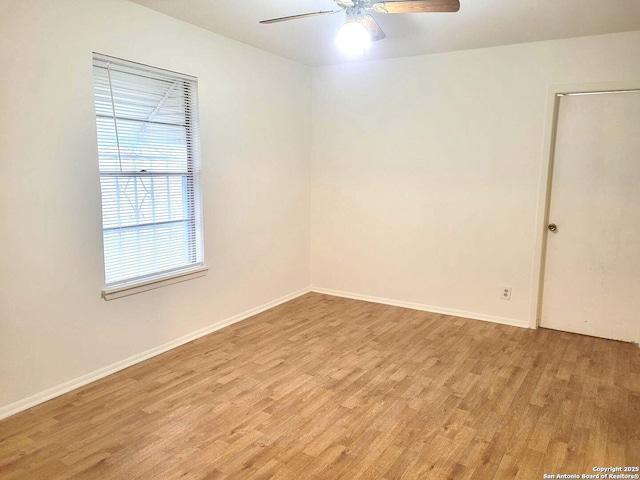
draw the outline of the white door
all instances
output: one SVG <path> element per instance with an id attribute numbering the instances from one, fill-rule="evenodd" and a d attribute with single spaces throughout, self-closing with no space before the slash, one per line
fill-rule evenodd
<path id="1" fill-rule="evenodd" d="M 560 98 L 556 136 L 556 147 L 553 166 L 549 222 L 540 326 L 605 338 L 640 342 L 640 92 L 626 92 L 583 95 L 568 95 Z"/>

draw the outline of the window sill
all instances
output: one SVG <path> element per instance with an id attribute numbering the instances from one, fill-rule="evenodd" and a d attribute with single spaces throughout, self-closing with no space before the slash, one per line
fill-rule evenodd
<path id="1" fill-rule="evenodd" d="M 208 267 L 203 265 L 173 273 L 167 275 L 130 283 L 124 283 L 107 287 L 102 290 L 102 297 L 107 301 L 135 294 L 173 284 L 204 276 L 208 272 Z"/>

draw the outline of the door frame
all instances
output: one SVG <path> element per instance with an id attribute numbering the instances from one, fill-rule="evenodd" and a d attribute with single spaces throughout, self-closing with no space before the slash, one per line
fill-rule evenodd
<path id="1" fill-rule="evenodd" d="M 541 163 L 535 230 L 535 241 L 531 295 L 530 320 L 530 328 L 537 329 L 540 323 L 541 316 L 548 232 L 546 227 L 549 220 L 549 215 L 554 162 L 555 158 L 556 134 L 560 99 L 565 95 L 624 92 L 640 90 L 640 79 L 624 81 L 580 84 L 551 85 L 548 89 L 544 133 L 543 155 Z"/>

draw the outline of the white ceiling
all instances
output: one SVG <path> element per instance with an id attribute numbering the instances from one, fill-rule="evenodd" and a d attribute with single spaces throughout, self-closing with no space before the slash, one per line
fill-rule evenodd
<path id="1" fill-rule="evenodd" d="M 460 0 L 461 8 L 458 13 L 426 13 L 389 15 L 373 14 L 387 35 L 385 40 L 373 43 L 366 55 L 367 59 L 380 59 L 572 37 L 636 30 L 640 30 L 640 0 Z M 305 64 L 316 66 L 351 61 L 335 48 L 334 39 L 344 19 L 342 14 L 314 17 L 267 25 L 258 24 L 259 20 L 336 8 L 332 0 L 131 0 L 137 3 L 217 33 Z"/>

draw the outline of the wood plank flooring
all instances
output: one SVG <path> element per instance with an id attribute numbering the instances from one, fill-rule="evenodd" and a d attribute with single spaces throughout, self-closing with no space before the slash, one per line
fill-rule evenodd
<path id="1" fill-rule="evenodd" d="M 536 331 L 316 294 L 309 294 L 0 422 L 0 479 L 338 479 L 542 479 L 544 473 L 589 474 L 594 466 L 626 466 L 640 464 L 640 349 L 630 344 L 542 329 Z"/>

